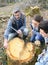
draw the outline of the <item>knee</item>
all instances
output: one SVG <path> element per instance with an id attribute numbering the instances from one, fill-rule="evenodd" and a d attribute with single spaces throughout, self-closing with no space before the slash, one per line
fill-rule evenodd
<path id="1" fill-rule="evenodd" d="M 8 38 L 12 37 L 14 35 L 10 34 L 9 34 Z"/>
<path id="2" fill-rule="evenodd" d="M 41 40 L 41 36 L 37 35 L 35 38 L 35 40 L 39 40 L 40 41 Z"/>
<path id="3" fill-rule="evenodd" d="M 36 34 L 35 40 L 39 40 L 41 42 L 45 41 L 44 40 L 44 39 L 39 33 L 37 36 Z"/>
<path id="4" fill-rule="evenodd" d="M 29 32 L 30 31 L 26 28 L 24 28 L 23 33 L 23 35 L 28 36 Z"/>
<path id="5" fill-rule="evenodd" d="M 13 37 L 14 39 L 15 33 L 10 33 L 8 37 L 8 40 L 11 40 Z"/>
<path id="6" fill-rule="evenodd" d="M 14 33 L 10 33 L 8 37 L 13 37 L 15 34 Z"/>

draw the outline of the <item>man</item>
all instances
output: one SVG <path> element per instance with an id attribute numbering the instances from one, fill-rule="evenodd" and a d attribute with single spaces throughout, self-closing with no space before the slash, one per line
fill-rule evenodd
<path id="1" fill-rule="evenodd" d="M 39 30 L 40 34 L 44 37 L 45 41 L 45 43 L 46 47 L 43 51 L 38 57 L 37 62 L 36 61 L 35 65 L 48 65 L 48 21 L 46 20 L 42 22 L 41 22 L 39 26 Z"/>
<path id="2" fill-rule="evenodd" d="M 42 23 L 43 17 L 40 15 L 36 14 L 33 18 L 32 22 L 31 22 L 32 34 L 31 38 L 30 39 L 31 42 L 36 42 L 34 41 L 39 40 L 42 44 L 44 42 L 44 38 L 40 35 L 38 31 L 38 27 L 40 23 L 41 21 Z"/>
<path id="3" fill-rule="evenodd" d="M 26 37 L 28 35 L 28 31 L 26 27 L 26 19 L 25 15 L 22 14 L 19 8 L 18 8 L 14 10 L 13 13 L 13 14 L 10 18 L 8 22 L 8 24 L 4 34 L 4 46 L 6 49 L 8 45 L 8 41 L 13 38 L 18 36 L 18 35 L 22 36 L 20 35 L 24 34 L 22 35 Z"/>

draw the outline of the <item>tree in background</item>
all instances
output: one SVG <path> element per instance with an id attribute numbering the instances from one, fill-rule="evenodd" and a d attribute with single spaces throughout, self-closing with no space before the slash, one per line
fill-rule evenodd
<path id="1" fill-rule="evenodd" d="M 48 0 L 0 0 L 0 5 L 2 5 L 2 3 L 8 4 L 9 3 L 13 3 L 20 2 L 18 3 L 22 2 L 24 7 L 29 6 L 27 5 L 32 6 L 37 6 L 35 5 L 42 7 L 40 8 L 44 8 L 48 7 Z"/>

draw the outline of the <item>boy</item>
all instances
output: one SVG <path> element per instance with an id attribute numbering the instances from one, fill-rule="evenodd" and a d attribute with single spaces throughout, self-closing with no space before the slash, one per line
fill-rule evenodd
<path id="1" fill-rule="evenodd" d="M 42 53 L 38 56 L 37 63 L 36 61 L 35 65 L 48 65 L 48 21 L 47 20 L 42 22 L 39 24 L 39 30 L 40 34 L 44 37 L 45 41 L 46 49 L 44 49 Z"/>
<path id="2" fill-rule="evenodd" d="M 38 31 L 38 27 L 40 23 L 41 21 L 42 23 L 43 17 L 40 15 L 36 14 L 33 19 L 31 25 L 32 31 L 32 35 L 30 39 L 31 42 L 36 42 L 34 41 L 39 40 L 42 44 L 44 42 L 44 38 L 40 35 Z"/>

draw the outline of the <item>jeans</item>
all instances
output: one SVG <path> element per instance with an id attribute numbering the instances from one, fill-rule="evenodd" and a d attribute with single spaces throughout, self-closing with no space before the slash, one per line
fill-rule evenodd
<path id="1" fill-rule="evenodd" d="M 18 37 L 18 34 L 16 33 L 10 33 L 8 37 L 8 40 L 10 40 L 16 37 Z M 23 36 L 26 37 L 28 36 L 28 29 L 26 27 L 22 32 Z"/>
<path id="2" fill-rule="evenodd" d="M 17 33 L 10 33 L 8 37 L 8 41 L 18 36 Z"/>
<path id="3" fill-rule="evenodd" d="M 44 43 L 45 42 L 43 37 L 42 36 L 42 35 L 37 32 L 33 32 L 35 33 L 31 36 L 30 41 L 33 42 L 37 40 L 38 40 L 42 43 Z"/>

